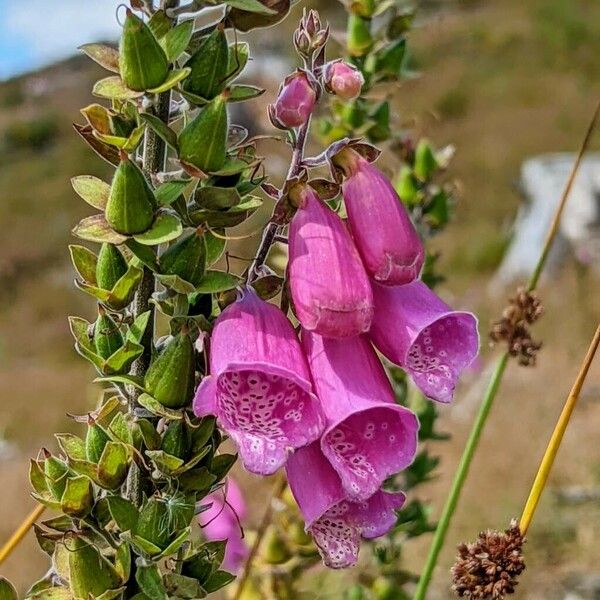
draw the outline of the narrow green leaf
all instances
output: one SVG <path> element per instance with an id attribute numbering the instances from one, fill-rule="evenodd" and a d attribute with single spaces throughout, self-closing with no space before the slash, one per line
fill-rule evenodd
<path id="1" fill-rule="evenodd" d="M 136 571 L 136 580 L 142 592 L 151 600 L 167 600 L 168 598 L 157 564 L 152 564 L 145 566 L 139 566 Z"/>
<path id="2" fill-rule="evenodd" d="M 203 586 L 207 593 L 213 593 L 222 588 L 228 585 L 235 580 L 235 576 L 231 574 L 224 571 L 217 571 L 210 576 Z"/>
<path id="3" fill-rule="evenodd" d="M 245 101 L 256 98 L 262 95 L 265 91 L 265 89 L 250 85 L 234 85 L 230 87 L 230 95 L 227 101 L 231 103 Z"/>
<path id="4" fill-rule="evenodd" d="M 182 81 L 190 74 L 191 70 L 187 68 L 171 70 L 166 81 L 158 87 L 148 90 L 149 93 L 158 94 L 165 92 L 175 87 L 178 83 Z"/>
<path id="5" fill-rule="evenodd" d="M 159 266 L 157 260 L 155 251 L 151 248 L 145 245 L 143 245 L 133 239 L 128 239 L 125 244 L 138 260 L 139 260 L 147 267 L 154 272 L 159 271 Z"/>
<path id="6" fill-rule="evenodd" d="M 196 288 L 196 291 L 202 293 L 216 293 L 225 291 L 236 288 L 241 282 L 240 278 L 233 274 L 219 271 L 208 271 Z"/>
<path id="7" fill-rule="evenodd" d="M 92 93 L 96 96 L 113 100 L 128 100 L 138 98 L 142 96 L 143 92 L 134 91 L 126 87 L 126 86 L 119 76 L 111 76 L 98 81 L 93 85 Z"/>
<path id="8" fill-rule="evenodd" d="M 111 292 L 87 283 L 81 282 L 76 279 L 75 284 L 77 288 L 94 297 L 101 302 L 107 304 L 111 296 Z"/>
<path id="9" fill-rule="evenodd" d="M 180 294 L 189 294 L 194 293 L 195 289 L 194 285 L 186 281 L 180 277 L 176 275 L 167 275 L 157 274 L 156 277 L 164 286 Z"/>
<path id="10" fill-rule="evenodd" d="M 69 249 L 73 265 L 78 274 L 83 280 L 84 282 L 96 285 L 96 276 L 97 256 L 92 251 L 85 247 L 78 245 L 69 245 Z"/>
<path id="11" fill-rule="evenodd" d="M 104 210 L 108 201 L 110 193 L 110 185 L 96 177 L 87 175 L 72 177 L 71 183 L 74 190 L 81 198 L 93 207 L 99 210 Z"/>
<path id="12" fill-rule="evenodd" d="M 126 339 L 140 344 L 149 321 L 151 313 L 151 311 L 146 311 L 138 316 L 130 326 L 126 335 Z"/>
<path id="13" fill-rule="evenodd" d="M 192 36 L 194 20 L 188 20 L 183 22 L 171 29 L 160 39 L 160 43 L 168 58 L 169 62 L 173 62 L 179 58 L 187 48 Z"/>
<path id="14" fill-rule="evenodd" d="M 107 45 L 95 43 L 81 45 L 78 49 L 84 52 L 87 56 L 106 69 L 114 73 L 119 73 L 119 55 L 118 50 Z"/>
<path id="15" fill-rule="evenodd" d="M 146 454 L 153 462 L 158 470 L 167 475 L 171 475 L 184 464 L 184 460 L 168 454 L 161 450 L 151 451 L 147 450 Z"/>
<path id="16" fill-rule="evenodd" d="M 224 237 L 224 231 L 222 230 L 217 230 L 216 233 L 223 237 L 218 237 L 211 232 L 206 232 L 204 236 L 207 250 L 207 254 L 206 258 L 208 267 L 217 262 L 224 252 L 227 243 Z"/>
<path id="17" fill-rule="evenodd" d="M 127 237 L 116 232 L 109 226 L 103 214 L 98 214 L 83 219 L 73 228 L 72 232 L 75 236 L 85 240 L 100 243 L 106 242 L 118 245 L 124 243 L 127 239 Z"/>
<path id="18" fill-rule="evenodd" d="M 144 392 L 138 399 L 138 403 L 144 408 L 155 415 L 168 418 L 174 420 L 178 420 L 183 418 L 183 411 L 171 409 L 165 407 L 157 400 L 148 394 Z"/>
<path id="19" fill-rule="evenodd" d="M 131 303 L 134 294 L 143 276 L 143 271 L 134 265 L 130 265 L 127 271 L 116 283 L 110 293 L 110 297 L 108 303 L 110 307 L 120 311 Z"/>
<path id="20" fill-rule="evenodd" d="M 178 150 L 177 134 L 163 121 L 156 116 L 149 113 L 142 112 L 139 116 L 166 144 L 176 151 Z"/>
<path id="21" fill-rule="evenodd" d="M 137 358 L 143 354 L 145 348 L 140 344 L 138 344 L 128 339 L 123 345 L 106 360 L 103 366 L 103 373 L 107 375 L 119 374 L 126 373 L 131 365 Z"/>
<path id="22" fill-rule="evenodd" d="M 165 558 L 175 554 L 188 539 L 190 534 L 190 530 L 191 529 L 187 528 L 179 534 L 161 553 L 158 558 Z"/>
<path id="23" fill-rule="evenodd" d="M 112 376 L 99 377 L 94 380 L 94 383 L 102 383 L 109 382 L 119 383 L 127 385 L 132 385 L 139 389 L 143 390 L 143 378 L 130 375 L 110 375 Z"/>
<path id="24" fill-rule="evenodd" d="M 166 15 L 165 11 L 161 9 L 156 11 L 152 16 L 148 22 L 148 26 L 156 38 L 159 40 L 166 35 L 172 26 L 172 22 L 170 18 Z"/>
<path id="25" fill-rule="evenodd" d="M 114 441 L 120 441 L 127 445 L 131 446 L 133 443 L 133 438 L 130 423 L 122 412 L 117 412 L 114 416 L 109 425 L 107 431 Z"/>
<path id="26" fill-rule="evenodd" d="M 183 230 L 181 222 L 177 216 L 167 213 L 160 213 L 155 220 L 150 229 L 142 234 L 134 235 L 134 239 L 142 245 L 151 246 L 162 244 L 170 241 L 180 236 Z"/>
<path id="27" fill-rule="evenodd" d="M 29 480 L 31 485 L 35 491 L 39 494 L 46 494 L 48 490 L 46 479 L 43 469 L 37 461 L 30 459 Z"/>
<path id="28" fill-rule="evenodd" d="M 160 206 L 167 206 L 171 204 L 181 196 L 189 185 L 194 183 L 189 180 L 176 180 L 163 183 L 154 191 L 156 200 Z"/>
<path id="29" fill-rule="evenodd" d="M 134 530 L 138 517 L 138 510 L 133 503 L 126 499 L 116 495 L 110 495 L 105 498 L 112 518 L 122 532 Z"/>
<path id="30" fill-rule="evenodd" d="M 243 71 L 247 64 L 249 59 L 249 45 L 245 42 L 238 42 L 240 43 L 230 45 L 230 55 L 228 68 L 227 72 L 228 76 L 228 81 L 232 81 L 234 79 Z"/>
<path id="31" fill-rule="evenodd" d="M 132 561 L 131 556 L 131 550 L 129 544 L 125 543 L 121 543 L 116 551 L 115 562 L 115 569 L 122 582 L 126 582 L 130 579 Z"/>

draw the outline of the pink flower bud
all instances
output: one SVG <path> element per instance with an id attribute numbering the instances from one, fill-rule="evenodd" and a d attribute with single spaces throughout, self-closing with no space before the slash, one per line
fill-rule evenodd
<path id="1" fill-rule="evenodd" d="M 353 66 L 347 63 L 339 61 L 329 63 L 325 68 L 324 78 L 326 89 L 344 100 L 351 100 L 356 98 L 360 95 L 362 87 L 364 83 L 364 78 L 361 72 Z"/>
<path id="2" fill-rule="evenodd" d="M 287 77 L 280 89 L 276 102 L 269 107 L 271 119 L 276 126 L 286 129 L 298 127 L 307 122 L 314 109 L 317 97 L 315 89 L 304 72 L 299 71 Z"/>

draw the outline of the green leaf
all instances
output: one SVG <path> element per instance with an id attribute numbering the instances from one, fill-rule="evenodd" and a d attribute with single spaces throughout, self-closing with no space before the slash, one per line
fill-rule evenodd
<path id="1" fill-rule="evenodd" d="M 157 274 L 156 277 L 164 286 L 180 294 L 189 294 L 194 293 L 195 289 L 194 285 L 186 281 L 180 277 L 176 275 L 169 275 Z"/>
<path id="2" fill-rule="evenodd" d="M 154 94 L 159 94 L 167 91 L 171 89 L 175 86 L 189 75 L 191 71 L 189 68 L 183 68 L 170 71 L 169 75 L 164 83 L 157 87 L 149 90 L 147 91 Z"/>
<path id="3" fill-rule="evenodd" d="M 138 510 L 133 503 L 126 499 L 116 495 L 110 495 L 105 498 L 112 518 L 122 532 L 134 530 L 138 517 Z"/>
<path id="4" fill-rule="evenodd" d="M 217 480 L 217 477 L 211 473 L 205 466 L 200 468 L 188 471 L 182 474 L 178 479 L 181 486 L 185 491 L 198 493 L 208 491 Z"/>
<path id="5" fill-rule="evenodd" d="M 166 182 L 160 185 L 154 192 L 157 203 L 161 206 L 167 206 L 171 204 L 181 196 L 189 185 L 194 182 L 188 180 L 176 180 L 174 181 Z"/>
<path id="6" fill-rule="evenodd" d="M 117 245 L 123 244 L 127 239 L 127 237 L 116 232 L 109 226 L 103 214 L 98 214 L 83 219 L 73 228 L 72 232 L 75 236 L 88 241 L 99 243 L 107 242 Z"/>
<path id="7" fill-rule="evenodd" d="M 73 336 L 76 341 L 75 347 L 78 353 L 92 363 L 100 371 L 105 360 L 96 354 L 89 336 L 88 332 L 90 325 L 86 320 L 78 317 L 69 317 L 69 325 Z"/>
<path id="8" fill-rule="evenodd" d="M 138 98 L 142 96 L 144 92 L 135 91 L 128 88 L 119 76 L 111 76 L 96 82 L 93 87 L 92 93 L 96 96 L 113 100 L 128 100 Z"/>
<path id="9" fill-rule="evenodd" d="M 241 102 L 256 98 L 262 95 L 265 91 L 265 89 L 250 85 L 234 85 L 230 87 L 230 95 L 227 101 L 231 103 L 237 102 Z"/>
<path id="10" fill-rule="evenodd" d="M 238 42 L 240 43 L 230 45 L 230 50 L 229 63 L 227 71 L 228 75 L 228 82 L 234 79 L 243 71 L 247 64 L 249 59 L 249 45 L 245 42 Z"/>
<path id="11" fill-rule="evenodd" d="M 87 175 L 72 177 L 71 183 L 74 190 L 81 198 L 93 207 L 102 211 L 104 210 L 108 201 L 110 193 L 110 185 L 96 177 Z"/>
<path id="12" fill-rule="evenodd" d="M 78 49 L 84 52 L 87 56 L 106 69 L 117 74 L 120 72 L 119 67 L 119 54 L 118 50 L 107 45 L 95 43 L 81 45 Z"/>
<path id="13" fill-rule="evenodd" d="M 236 288 L 241 282 L 240 278 L 235 275 L 229 273 L 218 271 L 207 271 L 207 272 L 199 284 L 196 288 L 196 291 L 202 293 L 216 293 L 225 291 Z"/>
<path id="14" fill-rule="evenodd" d="M 227 241 L 222 237 L 218 237 L 208 230 L 204 236 L 207 253 L 206 257 L 207 265 L 210 266 L 217 262 L 224 253 Z M 224 230 L 219 230 L 214 233 L 224 236 Z"/>
<path id="15" fill-rule="evenodd" d="M 177 135 L 166 123 L 156 116 L 149 113 L 142 112 L 139 116 L 162 140 L 174 150 L 177 151 L 178 147 Z"/>
<path id="16" fill-rule="evenodd" d="M 117 166 L 120 161 L 118 150 L 114 147 L 103 143 L 95 137 L 93 128 L 89 125 L 83 125 L 75 123 L 73 126 L 78 135 L 91 147 L 96 154 L 113 166 Z"/>
<path id="17" fill-rule="evenodd" d="M 70 516 L 78 517 L 82 517 L 90 511 L 93 504 L 94 497 L 92 483 L 88 477 L 81 476 L 67 478 L 65 490 L 61 499 L 61 508 L 64 513 Z"/>
<path id="18" fill-rule="evenodd" d="M 235 175 L 247 170 L 252 166 L 247 162 L 241 159 L 230 159 L 218 170 L 212 174 L 224 177 Z"/>
<path id="19" fill-rule="evenodd" d="M 130 423 L 122 412 L 117 412 L 114 416 L 109 425 L 107 431 L 115 441 L 119 441 L 129 446 L 133 445 L 133 438 Z"/>
<path id="20" fill-rule="evenodd" d="M 126 589 L 126 586 L 120 588 L 108 590 L 102 594 L 98 596 L 96 600 L 114 600 L 117 598 L 121 598 L 123 593 Z M 118 573 L 115 568 L 115 571 L 120 578 L 120 576 Z"/>
<path id="21" fill-rule="evenodd" d="M 224 188 L 208 186 L 198 188 L 194 196 L 195 203 L 202 208 L 210 210 L 221 210 L 230 208 L 239 204 L 242 200 L 240 195 L 236 188 Z"/>
<path id="22" fill-rule="evenodd" d="M 124 533 L 121 537 L 130 541 L 131 544 L 137 549 L 139 554 L 151 556 L 155 556 L 159 555 L 162 550 L 157 546 L 151 542 L 137 535 L 131 535 L 128 533 Z"/>
<path id="23" fill-rule="evenodd" d="M 129 327 L 126 336 L 126 340 L 130 340 L 137 343 L 141 343 L 143 336 L 148 324 L 151 314 L 149 310 L 139 315 Z"/>
<path id="24" fill-rule="evenodd" d="M 164 10 L 157 10 L 152 16 L 148 22 L 148 26 L 156 38 L 159 40 L 165 36 L 168 33 L 172 26 L 172 21 L 166 14 Z"/>
<path id="25" fill-rule="evenodd" d="M 138 404 L 150 412 L 158 416 L 174 420 L 179 420 L 183 418 L 183 411 L 166 408 L 157 400 L 148 394 L 144 392 L 138 399 Z"/>
<path id="26" fill-rule="evenodd" d="M 180 236 L 183 230 L 181 222 L 177 216 L 169 213 L 160 213 L 155 220 L 150 229 L 142 234 L 134 235 L 134 239 L 142 245 L 150 246 L 157 245 L 168 242 Z"/>
<path id="27" fill-rule="evenodd" d="M 160 43 L 164 50 L 169 62 L 174 62 L 187 48 L 192 36 L 194 22 L 193 20 L 184 21 L 184 22 L 171 29 L 160 39 Z"/>
<path id="28" fill-rule="evenodd" d="M 116 310 L 121 310 L 130 304 L 133 299 L 135 292 L 141 281 L 143 276 L 143 270 L 131 264 L 126 272 L 116 283 L 111 291 L 107 304 L 112 308 Z"/>
<path id="29" fill-rule="evenodd" d="M 237 459 L 237 455 L 225 454 L 219 454 L 214 457 L 212 461 L 210 469 L 212 473 L 216 476 L 218 480 L 222 479 L 233 466 Z"/>
<path id="30" fill-rule="evenodd" d="M 170 596 L 185 599 L 196 599 L 206 597 L 206 593 L 201 586 L 197 579 L 179 574 L 175 573 L 169 573 L 164 576 L 165 585 Z"/>
<path id="31" fill-rule="evenodd" d="M 284 279 L 276 275 L 269 275 L 260 278 L 252 283 L 252 286 L 262 300 L 269 300 L 277 296 L 283 288 Z"/>
<path id="32" fill-rule="evenodd" d="M 161 553 L 158 558 L 164 558 L 175 554 L 188 539 L 190 534 L 190 528 L 187 528 L 179 534 Z"/>
<path id="33" fill-rule="evenodd" d="M 144 566 L 138 566 L 136 573 L 136 580 L 142 592 L 151 600 L 169 600 L 157 565 L 155 564 Z"/>
<path id="34" fill-rule="evenodd" d="M 63 452 L 68 458 L 78 460 L 85 460 L 86 456 L 85 443 L 81 438 L 73 434 L 67 433 L 55 434 L 59 446 Z"/>
<path id="35" fill-rule="evenodd" d="M 128 239 L 125 244 L 138 260 L 139 260 L 147 267 L 154 272 L 159 271 L 159 266 L 157 260 L 155 251 L 151 248 L 145 245 L 143 245 L 133 239 Z"/>
<path id="36" fill-rule="evenodd" d="M 29 475 L 29 480 L 31 485 L 36 492 L 43 495 L 48 493 L 48 489 L 45 475 L 43 470 L 39 463 L 31 458 L 30 462 Z"/>
<path id="37" fill-rule="evenodd" d="M 111 292 L 107 290 L 91 285 L 87 283 L 76 280 L 75 284 L 77 288 L 94 297 L 98 299 L 101 303 L 107 304 L 111 296 Z"/>
<path id="38" fill-rule="evenodd" d="M 75 600 L 68 589 L 64 588 L 52 587 L 38 592 L 32 595 L 28 595 L 27 598 L 33 600 Z"/>
<path id="39" fill-rule="evenodd" d="M 250 12 L 267 15 L 273 15 L 277 12 L 267 7 L 258 0 L 226 0 L 224 3 L 234 8 L 235 8 Z"/>
<path id="40" fill-rule="evenodd" d="M 73 265 L 79 276 L 87 283 L 96 284 L 96 276 L 97 256 L 87 248 L 79 245 L 69 245 L 69 249 Z"/>
<path id="41" fill-rule="evenodd" d="M 161 450 L 157 450 L 155 451 L 146 451 L 146 455 L 150 458 L 155 465 L 157 469 L 166 475 L 171 475 L 184 464 L 184 460 L 168 454 Z"/>
<path id="42" fill-rule="evenodd" d="M 126 373 L 131 365 L 137 358 L 143 354 L 145 348 L 141 345 L 128 339 L 124 344 L 105 361 L 102 370 L 104 374 L 108 375 Z"/>
<path id="43" fill-rule="evenodd" d="M 98 478 L 102 486 L 111 489 L 115 489 L 122 484 L 127 474 L 128 462 L 128 451 L 125 445 L 121 443 L 112 441 L 107 443 L 102 453 L 98 466 Z"/>
<path id="44" fill-rule="evenodd" d="M 153 425 L 149 420 L 145 419 L 139 419 L 136 424 L 138 428 L 144 443 L 148 450 L 156 450 L 160 448 L 161 444 L 161 437 L 156 431 Z"/>
<path id="45" fill-rule="evenodd" d="M 235 580 L 235 576 L 231 574 L 224 571 L 217 571 L 210 576 L 210 577 L 204 584 L 204 588 L 208 593 L 212 593 L 228 585 Z"/>
<path id="46" fill-rule="evenodd" d="M 135 128 L 129 136 L 130 137 L 125 137 L 101 133 L 94 130 L 95 137 L 104 143 L 118 148 L 128 153 L 132 153 L 140 143 L 143 137 L 145 130 L 145 126 L 140 126 Z"/>
<path id="47" fill-rule="evenodd" d="M 130 375 L 109 375 L 111 376 L 99 377 L 94 380 L 94 383 L 101 383 L 110 382 L 119 383 L 127 385 L 132 385 L 141 390 L 144 390 L 143 383 L 143 379 L 144 378 Z"/>
<path id="48" fill-rule="evenodd" d="M 263 202 L 260 198 L 252 196 L 243 202 L 232 208 L 226 211 L 218 211 L 202 209 L 192 211 L 190 217 L 193 223 L 197 225 L 207 224 L 214 229 L 237 226 L 243 222 L 261 206 Z"/>
<path id="49" fill-rule="evenodd" d="M 126 582 L 130 579 L 132 559 L 131 558 L 131 552 L 129 544 L 125 543 L 121 543 L 116 551 L 115 562 L 115 569 L 122 582 Z M 118 499 L 122 500 L 124 499 L 120 498 Z"/>
<path id="50" fill-rule="evenodd" d="M 92 127 L 95 132 L 106 134 L 111 134 L 111 115 L 108 108 L 97 103 L 94 103 L 80 110 L 81 113 L 87 121 Z"/>

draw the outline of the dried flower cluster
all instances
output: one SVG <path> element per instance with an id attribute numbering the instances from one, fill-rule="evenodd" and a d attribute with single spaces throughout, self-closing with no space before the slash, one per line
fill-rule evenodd
<path id="1" fill-rule="evenodd" d="M 516 295 L 509 299 L 509 306 L 504 309 L 501 320 L 494 322 L 490 335 L 493 342 L 506 342 L 511 356 L 518 357 L 519 363 L 524 366 L 533 366 L 536 362 L 537 355 L 543 343 L 535 341 L 532 337 L 529 326 L 534 323 L 543 315 L 544 309 L 540 299 L 535 292 L 519 288 Z"/>
<path id="2" fill-rule="evenodd" d="M 502 532 L 490 530 L 480 533 L 476 542 L 459 544 L 457 560 L 452 568 L 453 589 L 459 597 L 464 597 L 474 599 L 486 599 L 499 600 L 509 594 L 513 594 L 518 583 L 518 577 L 525 569 L 525 565 L 522 550 L 525 539 L 522 535 L 516 520 L 513 520 L 509 528 Z"/>

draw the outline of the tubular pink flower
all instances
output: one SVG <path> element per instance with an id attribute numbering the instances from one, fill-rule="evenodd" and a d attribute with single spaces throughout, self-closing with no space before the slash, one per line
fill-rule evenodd
<path id="1" fill-rule="evenodd" d="M 296 315 L 304 328 L 325 336 L 338 338 L 355 336 L 369 330 L 373 314 L 372 293 L 367 275 L 347 228 L 338 215 L 323 203 L 311 188 L 307 187 L 301 192 L 300 207 L 291 221 L 289 232 L 289 282 Z"/>
<path id="2" fill-rule="evenodd" d="M 271 118 L 274 124 L 283 128 L 289 129 L 301 126 L 307 122 L 315 107 L 317 96 L 314 88 L 305 72 L 297 71 L 286 78 L 280 89 L 276 102 L 270 106 L 270 112 Z"/>
<path id="3" fill-rule="evenodd" d="M 316 442 L 297 451 L 289 460 L 286 467 L 289 485 L 305 521 L 306 531 L 312 535 L 326 566 L 333 568 L 344 568 L 356 565 L 361 538 L 374 539 L 387 533 L 394 525 L 396 521 L 395 511 L 401 508 L 405 500 L 404 494 L 400 492 L 392 493 L 378 489 L 372 496 L 361 502 L 354 502 L 348 499 L 339 476 L 323 454 L 320 445 Z"/>
<path id="4" fill-rule="evenodd" d="M 391 361 L 405 369 L 419 388 L 428 398 L 445 403 L 452 401 L 455 387 L 462 371 L 470 365 L 479 353 L 479 339 L 476 316 L 468 312 L 454 311 L 448 306 L 422 282 L 417 281 L 407 285 L 394 287 L 373 284 L 376 311 L 370 335 L 376 348 Z"/>
<path id="5" fill-rule="evenodd" d="M 361 72 L 354 66 L 339 60 L 326 64 L 324 71 L 324 80 L 327 90 L 344 100 L 351 100 L 356 98 L 360 95 L 364 82 L 364 78 Z"/>
<path id="6" fill-rule="evenodd" d="M 249 553 L 249 549 L 244 539 L 241 523 L 245 518 L 247 513 L 247 507 L 241 490 L 237 484 L 232 478 L 228 478 L 226 485 L 223 489 L 207 496 L 202 502 L 213 505 L 198 516 L 198 521 L 207 540 L 212 541 L 227 541 L 223 563 L 223 568 L 228 571 L 236 573 L 240 568 Z"/>
<path id="7" fill-rule="evenodd" d="M 216 415 L 221 426 L 237 444 L 243 464 L 250 472 L 266 475 L 273 473 L 284 464 L 289 454 L 296 448 L 306 445 L 319 437 L 323 428 L 323 420 L 317 399 L 312 392 L 308 368 L 293 327 L 280 309 L 262 300 L 248 288 L 240 299 L 225 309 L 217 320 L 211 337 L 210 354 L 210 375 L 203 379 L 196 393 L 194 408 L 196 416 Z"/>
<path id="8" fill-rule="evenodd" d="M 367 271 L 378 282 L 389 285 L 400 285 L 409 283 L 419 277 L 424 261 L 424 246 L 405 208 L 389 180 L 372 164 L 354 152 L 345 152 L 343 162 L 346 178 L 343 184 L 343 195 L 346 207 L 350 229 Z"/>
<path id="9" fill-rule="evenodd" d="M 342 340 L 330 339 L 303 331 L 302 342 L 309 364 L 316 392 L 328 423 L 321 439 L 321 449 L 339 475 L 346 495 L 349 499 L 361 501 L 373 495 L 388 477 L 402 470 L 412 463 L 417 447 L 418 419 L 410 410 L 395 403 L 394 393 L 379 359 L 365 336 Z"/>

